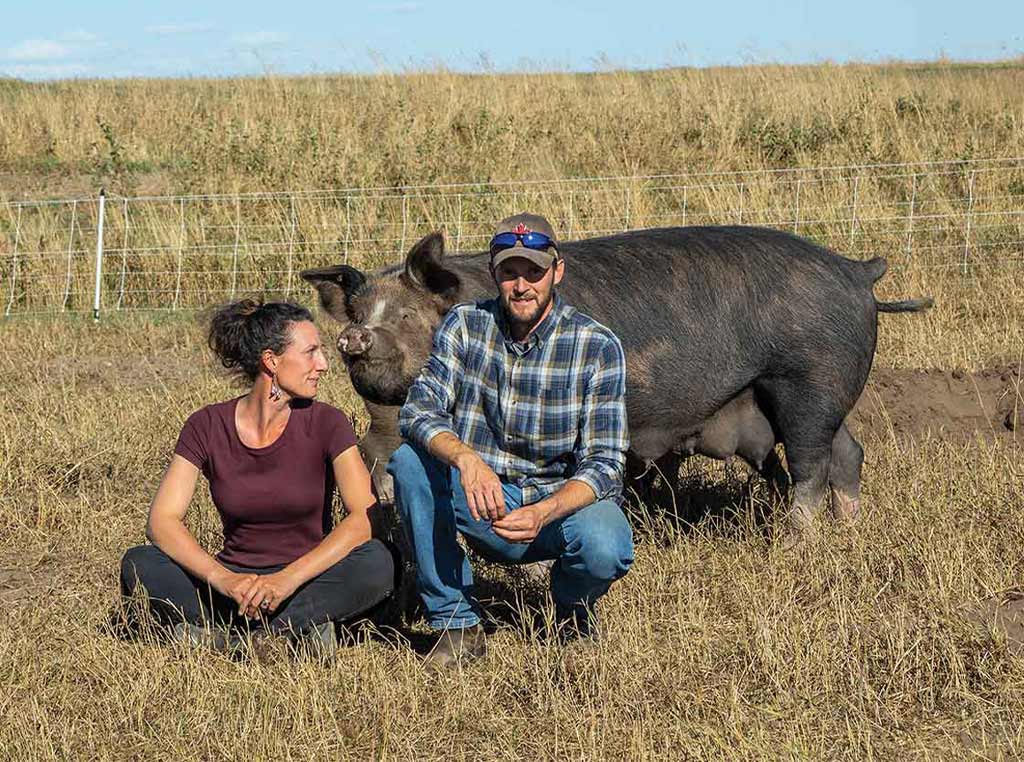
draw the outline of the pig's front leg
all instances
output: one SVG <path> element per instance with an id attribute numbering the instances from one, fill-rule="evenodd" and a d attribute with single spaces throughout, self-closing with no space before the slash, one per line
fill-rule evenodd
<path id="1" fill-rule="evenodd" d="M 360 451 L 371 474 L 381 502 L 390 505 L 394 496 L 392 479 L 386 471 L 387 465 L 393 453 L 402 443 L 398 427 L 399 406 L 385 406 L 366 401 L 365 404 L 371 420 L 369 428 L 359 444 Z"/>

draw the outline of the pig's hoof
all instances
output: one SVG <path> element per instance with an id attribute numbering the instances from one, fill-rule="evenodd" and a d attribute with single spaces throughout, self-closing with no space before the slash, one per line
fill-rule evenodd
<path id="1" fill-rule="evenodd" d="M 779 548 L 785 552 L 795 551 L 807 545 L 815 536 L 814 518 L 812 512 L 796 508 L 787 517 L 778 541 Z"/>
<path id="2" fill-rule="evenodd" d="M 860 511 L 860 503 L 859 499 L 851 496 L 839 491 L 832 490 L 832 514 L 834 519 L 839 522 L 853 523 L 858 519 Z"/>

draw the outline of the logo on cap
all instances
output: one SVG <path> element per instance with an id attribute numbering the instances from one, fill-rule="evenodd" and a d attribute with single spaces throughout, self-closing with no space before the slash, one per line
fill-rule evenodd
<path id="1" fill-rule="evenodd" d="M 520 223 L 511 231 L 518 235 L 523 235 L 534 231 L 527 227 L 524 223 L 520 222 Z"/>

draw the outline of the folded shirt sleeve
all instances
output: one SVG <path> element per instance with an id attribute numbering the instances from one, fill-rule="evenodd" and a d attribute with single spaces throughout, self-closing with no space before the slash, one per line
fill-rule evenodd
<path id="1" fill-rule="evenodd" d="M 211 414 L 207 408 L 202 408 L 189 416 L 180 433 L 174 450 L 174 454 L 181 456 L 193 464 L 208 478 L 208 448 L 211 424 Z"/>
<path id="2" fill-rule="evenodd" d="M 321 428 L 327 462 L 333 462 L 339 455 L 357 444 L 357 438 L 350 419 L 343 411 L 331 405 L 324 404 L 321 419 Z"/>
<path id="3" fill-rule="evenodd" d="M 403 438 L 425 449 L 430 441 L 439 434 L 445 432 L 454 434 L 452 414 L 462 378 L 464 365 L 465 326 L 459 309 L 452 309 L 444 318 L 434 335 L 432 351 L 420 374 L 412 385 L 399 415 L 400 432 Z"/>

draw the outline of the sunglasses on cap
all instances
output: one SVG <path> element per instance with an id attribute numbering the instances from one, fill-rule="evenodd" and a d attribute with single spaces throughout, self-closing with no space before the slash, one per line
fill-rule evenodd
<path id="1" fill-rule="evenodd" d="M 557 248 L 554 241 L 548 236 L 535 230 L 524 233 L 508 232 L 497 233 L 491 240 L 489 248 L 492 256 L 500 251 L 514 247 L 518 242 L 524 247 L 532 250 L 545 251 L 552 247 Z"/>

